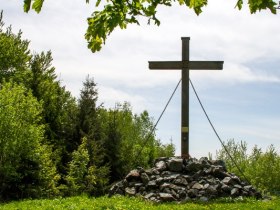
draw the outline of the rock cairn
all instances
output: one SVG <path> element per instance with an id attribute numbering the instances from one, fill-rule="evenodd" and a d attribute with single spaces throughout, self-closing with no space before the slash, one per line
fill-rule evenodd
<path id="1" fill-rule="evenodd" d="M 238 177 L 232 173 L 227 172 L 225 164 L 222 160 L 209 160 L 206 158 L 202 158 L 198 160 L 194 158 L 187 159 L 183 159 L 179 157 L 173 157 L 171 158 L 158 158 L 155 162 L 153 168 L 145 170 L 139 167 L 136 169 L 129 172 L 125 179 L 113 185 L 109 192 L 110 197 L 115 194 L 134 196 L 139 196 L 155 202 L 168 202 L 172 201 L 183 202 L 193 200 L 207 201 L 211 199 L 223 197 L 230 197 L 234 198 L 240 196 L 261 198 L 261 194 L 249 184 L 243 181 Z"/>

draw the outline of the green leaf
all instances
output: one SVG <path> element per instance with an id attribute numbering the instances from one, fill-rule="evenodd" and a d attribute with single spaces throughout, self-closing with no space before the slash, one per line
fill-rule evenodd
<path id="1" fill-rule="evenodd" d="M 202 11 L 202 7 L 203 7 L 207 5 L 207 0 L 185 0 L 185 4 L 190 8 L 194 9 L 195 12 L 198 16 Z"/>
<path id="2" fill-rule="evenodd" d="M 97 7 L 98 7 L 101 1 L 102 0 L 97 0 L 96 4 L 94 5 Z M 87 3 L 89 3 L 89 0 L 87 0 Z"/>
<path id="3" fill-rule="evenodd" d="M 276 10 L 275 6 L 278 4 L 272 0 L 249 0 L 248 2 L 251 14 L 256 13 L 256 11 L 260 11 L 263 10 L 268 9 L 274 14 L 276 14 Z"/>
<path id="4" fill-rule="evenodd" d="M 24 12 L 28 12 L 30 10 L 31 4 L 31 0 L 24 0 Z"/>
<path id="5" fill-rule="evenodd" d="M 34 9 L 38 14 L 40 12 L 43 4 L 44 0 L 35 0 L 33 4 L 32 5 L 32 9 Z"/>
<path id="6" fill-rule="evenodd" d="M 238 1 L 235 7 L 236 8 L 237 7 L 240 11 L 242 9 L 243 1 L 244 0 L 238 0 Z"/>

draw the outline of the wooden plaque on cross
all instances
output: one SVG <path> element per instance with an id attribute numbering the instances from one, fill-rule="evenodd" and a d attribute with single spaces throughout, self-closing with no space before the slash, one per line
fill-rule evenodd
<path id="1" fill-rule="evenodd" d="M 149 61 L 149 68 L 152 70 L 176 70 L 181 69 L 182 80 L 181 105 L 181 156 L 184 158 L 189 158 L 189 70 L 223 70 L 223 61 L 189 61 L 189 43 L 190 37 L 182 37 L 182 61 Z"/>

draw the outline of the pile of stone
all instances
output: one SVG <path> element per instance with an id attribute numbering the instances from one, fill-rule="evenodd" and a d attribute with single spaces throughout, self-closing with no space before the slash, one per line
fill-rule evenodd
<path id="1" fill-rule="evenodd" d="M 160 158 L 155 161 L 153 168 L 145 170 L 140 167 L 131 171 L 125 178 L 125 179 L 113 185 L 109 192 L 110 197 L 115 194 L 134 196 L 139 196 L 152 201 L 159 202 L 165 202 L 174 201 L 183 202 L 192 200 L 209 201 L 207 200 L 223 197 L 252 197 L 261 198 L 261 194 L 249 184 L 243 181 L 238 177 L 232 173 L 228 173 L 224 162 L 220 160 L 209 160 L 206 158 L 202 158 L 198 160 L 194 158 L 187 159 L 183 159 L 179 157 L 173 157 L 171 158 Z"/>

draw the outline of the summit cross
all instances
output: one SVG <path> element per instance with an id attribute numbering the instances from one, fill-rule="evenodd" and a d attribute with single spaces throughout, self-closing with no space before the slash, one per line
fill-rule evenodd
<path id="1" fill-rule="evenodd" d="M 149 61 L 149 69 L 154 70 L 176 70 L 181 69 L 182 81 L 181 88 L 182 86 L 181 97 L 181 156 L 184 158 L 189 158 L 189 70 L 223 70 L 223 61 L 189 61 L 189 43 L 190 37 L 182 37 L 182 61 Z"/>

